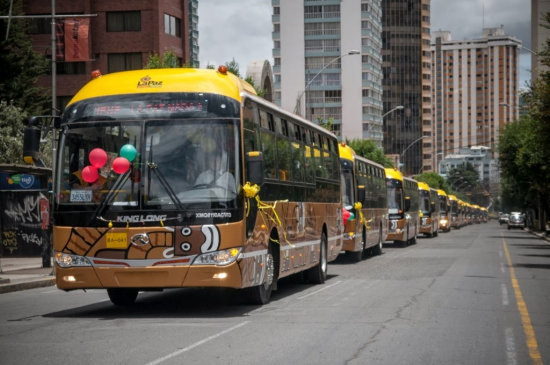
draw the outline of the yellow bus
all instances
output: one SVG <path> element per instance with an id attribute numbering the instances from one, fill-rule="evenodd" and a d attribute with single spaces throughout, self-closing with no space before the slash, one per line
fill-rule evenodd
<path id="1" fill-rule="evenodd" d="M 439 200 L 440 210 L 440 227 L 441 231 L 445 232 L 449 232 L 451 228 L 450 219 L 450 211 L 449 200 L 447 195 L 445 191 L 441 189 L 438 189 L 437 192 Z"/>
<path id="2" fill-rule="evenodd" d="M 427 183 L 422 182 L 418 182 L 419 203 L 420 219 L 420 228 L 419 232 L 422 233 L 428 237 L 432 237 L 437 236 L 437 232 L 439 227 L 439 213 L 438 206 L 432 197 L 433 191 L 435 189 L 431 189 Z"/>
<path id="3" fill-rule="evenodd" d="M 403 177 L 399 170 L 391 168 L 385 168 L 388 199 L 389 229 L 387 239 L 397 244 L 403 245 L 414 244 L 419 231 L 418 183 L 411 178 Z"/>
<path id="4" fill-rule="evenodd" d="M 387 236 L 388 222 L 387 196 L 385 180 L 385 172 L 383 166 L 357 155 L 353 149 L 342 142 L 339 147 L 342 173 L 342 194 L 343 206 L 351 215 L 345 224 L 343 249 L 348 257 L 353 261 L 359 261 L 363 258 L 365 253 L 370 252 L 374 255 L 382 254 L 382 246 Z"/>
<path id="5" fill-rule="evenodd" d="M 459 200 L 456 196 L 451 194 L 452 195 L 448 195 L 450 211 L 450 224 L 451 228 L 453 228 L 457 229 L 461 227 L 461 218 L 462 214 L 460 205 Z"/>
<path id="6" fill-rule="evenodd" d="M 128 71 L 98 76 L 85 85 L 71 100 L 58 123 L 59 142 L 54 184 L 54 213 L 53 242 L 57 288 L 64 290 L 104 288 L 115 305 L 132 305 L 140 291 L 185 287 L 221 287 L 242 289 L 252 303 L 267 303 L 279 279 L 303 271 L 310 282 L 323 283 L 327 276 L 327 263 L 335 259 L 341 251 L 343 231 L 338 140 L 332 133 L 257 96 L 251 86 L 222 67 L 217 70 L 183 69 L 156 69 Z"/>

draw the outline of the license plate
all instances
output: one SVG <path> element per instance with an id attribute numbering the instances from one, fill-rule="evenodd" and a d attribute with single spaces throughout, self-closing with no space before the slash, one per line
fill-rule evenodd
<path id="1" fill-rule="evenodd" d="M 128 245 L 127 233 L 107 233 L 106 236 L 106 248 L 121 249 L 126 249 Z"/>

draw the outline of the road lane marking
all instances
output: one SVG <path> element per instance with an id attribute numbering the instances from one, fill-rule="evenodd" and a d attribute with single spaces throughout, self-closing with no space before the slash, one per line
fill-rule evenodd
<path id="1" fill-rule="evenodd" d="M 512 328 L 506 328 L 505 331 L 506 353 L 507 361 L 507 365 L 517 365 L 517 359 L 515 347 L 515 341 Z"/>
<path id="2" fill-rule="evenodd" d="M 507 289 L 506 284 L 502 283 L 501 286 L 502 298 L 502 302 L 503 306 L 508 306 L 509 304 L 508 293 Z"/>
<path id="3" fill-rule="evenodd" d="M 316 294 L 327 289 L 332 287 L 341 283 L 341 281 L 338 281 L 330 285 L 324 287 L 315 291 L 302 296 L 298 297 L 299 300 L 303 299 Z"/>
<path id="4" fill-rule="evenodd" d="M 539 365 L 543 365 L 542 359 L 539 350 L 534 330 L 532 326 L 526 303 L 525 302 L 517 279 L 515 273 L 508 248 L 505 240 L 502 236 L 503 247 L 510 273 L 510 278 L 516 299 L 517 306 L 520 313 L 524 332 L 526 337 L 526 342 L 528 349 L 529 355 L 533 362 L 533 364 Z"/>
<path id="5" fill-rule="evenodd" d="M 148 363 L 147 365 L 155 365 L 165 361 L 169 359 L 179 355 L 192 349 L 205 343 L 215 339 L 223 335 L 239 328 L 249 323 L 249 321 L 245 321 L 227 329 L 217 333 L 217 334 L 208 337 L 182 349 L 178 350 L 160 358 Z"/>

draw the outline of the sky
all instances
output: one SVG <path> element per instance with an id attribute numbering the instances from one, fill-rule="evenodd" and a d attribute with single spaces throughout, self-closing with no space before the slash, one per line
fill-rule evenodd
<path id="1" fill-rule="evenodd" d="M 268 60 L 273 64 L 272 51 L 272 26 L 271 19 L 272 13 L 271 0 L 199 0 L 199 59 L 201 68 L 210 64 L 216 66 L 234 60 L 239 64 L 241 76 L 245 75 L 247 66 L 251 61 Z M 483 28 L 503 26 L 505 34 L 512 36 L 522 41 L 524 47 L 531 49 L 530 25 L 531 13 L 529 0 L 431 0 L 431 31 L 444 30 L 450 31 L 453 40 L 471 39 L 481 37 Z M 520 50 L 520 88 L 524 88 L 530 79 L 531 52 L 525 50 Z"/>

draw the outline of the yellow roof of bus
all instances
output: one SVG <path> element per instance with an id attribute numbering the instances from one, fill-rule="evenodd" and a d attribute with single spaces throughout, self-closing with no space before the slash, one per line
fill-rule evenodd
<path id="1" fill-rule="evenodd" d="M 438 195 L 443 196 L 447 196 L 446 192 L 445 191 L 441 189 L 437 189 L 437 191 Z"/>
<path id="2" fill-rule="evenodd" d="M 449 195 L 449 199 L 452 200 L 456 201 L 457 199 L 458 198 L 454 195 Z"/>
<path id="3" fill-rule="evenodd" d="M 339 144 L 339 154 L 340 158 L 343 158 L 348 160 L 353 161 L 355 155 L 355 151 L 350 147 L 344 143 L 343 142 Z"/>
<path id="4" fill-rule="evenodd" d="M 69 103 L 70 104 L 86 99 L 104 96 L 144 93 L 189 92 L 210 92 L 226 96 L 241 101 L 240 92 L 245 91 L 256 95 L 254 88 L 244 80 L 240 79 L 230 72 L 223 74 L 215 70 L 207 69 L 179 68 L 170 68 L 168 69 L 145 69 L 119 72 L 103 75 L 92 80 L 82 87 Z"/>
<path id="5" fill-rule="evenodd" d="M 430 189 L 429 185 L 427 183 L 423 182 L 418 182 L 418 189 L 420 190 L 424 190 L 429 191 Z"/>
<path id="6" fill-rule="evenodd" d="M 401 173 L 399 170 L 392 168 L 385 168 L 386 178 L 390 178 L 398 180 L 403 181 L 403 178 Z"/>

